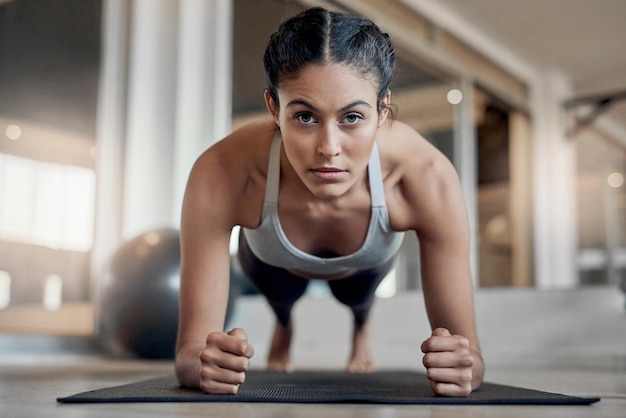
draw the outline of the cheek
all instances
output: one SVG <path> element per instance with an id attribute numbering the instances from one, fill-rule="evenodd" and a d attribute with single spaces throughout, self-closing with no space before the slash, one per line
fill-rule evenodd
<path id="1" fill-rule="evenodd" d="M 310 158 L 312 151 L 310 145 L 305 141 L 293 141 L 285 140 L 283 136 L 283 147 L 288 160 L 293 167 L 297 169 L 303 165 L 307 158 Z"/>
<path id="2" fill-rule="evenodd" d="M 373 145 L 376 139 L 378 132 L 378 126 L 375 124 L 373 124 L 367 128 L 360 131 L 356 134 L 352 136 L 353 143 L 358 145 L 360 149 L 365 150 L 369 150 Z"/>

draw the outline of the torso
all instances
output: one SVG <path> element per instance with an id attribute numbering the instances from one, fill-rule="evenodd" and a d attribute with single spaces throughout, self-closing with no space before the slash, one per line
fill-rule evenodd
<path id="1" fill-rule="evenodd" d="M 328 203 L 321 203 L 313 200 L 297 199 L 292 198 L 289 190 L 280 189 L 278 212 L 282 227 L 290 241 L 302 251 L 322 257 L 328 257 L 345 255 L 353 253 L 361 247 L 365 239 L 370 219 L 370 199 L 368 191 L 365 186 L 342 199 Z M 342 238 L 332 241 L 328 240 L 329 235 Z"/>
<path id="2" fill-rule="evenodd" d="M 300 250 L 319 256 L 338 256 L 351 254 L 361 247 L 365 239 L 370 218 L 370 199 L 367 180 L 367 176 L 345 195 L 331 201 L 321 201 L 305 194 L 295 186 L 297 179 L 291 178 L 288 170 L 283 170 L 279 195 L 279 216 L 282 227 L 289 240 Z M 257 228 L 261 221 L 265 190 L 270 145 L 277 129 L 272 121 L 265 121 L 252 128 L 244 128 L 222 145 L 219 152 L 237 154 L 236 158 L 229 160 L 240 161 L 229 176 L 235 184 L 235 201 L 244 202 L 236 208 L 233 223 L 252 229 Z M 403 184 L 407 172 L 420 171 L 420 160 L 429 160 L 433 147 L 413 130 L 398 122 L 393 122 L 390 127 L 382 128 L 377 143 L 379 148 L 385 197 L 391 228 L 399 232 L 415 228 L 413 208 L 404 196 Z M 251 151 L 242 155 L 239 151 L 243 147 Z M 408 132 L 415 133 L 411 138 L 405 138 Z M 337 237 L 333 241 L 327 240 L 329 236 Z M 414 155 L 408 162 L 407 155 Z M 398 139 L 393 135 L 398 130 Z M 247 174 L 242 176 L 242 168 Z M 248 158 L 241 161 L 243 155 Z M 407 154 L 407 147 L 412 148 Z M 417 155 L 422 150 L 424 155 Z M 397 130 L 394 125 L 400 125 Z"/>

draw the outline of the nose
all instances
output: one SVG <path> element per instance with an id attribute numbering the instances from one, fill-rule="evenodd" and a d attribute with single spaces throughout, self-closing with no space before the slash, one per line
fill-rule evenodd
<path id="1" fill-rule="evenodd" d="M 318 140 L 317 152 L 327 158 L 337 157 L 341 152 L 340 140 L 336 132 L 331 129 L 325 129 L 320 132 Z"/>

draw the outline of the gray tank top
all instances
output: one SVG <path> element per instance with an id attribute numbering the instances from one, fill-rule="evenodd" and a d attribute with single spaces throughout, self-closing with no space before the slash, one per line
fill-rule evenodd
<path id="1" fill-rule="evenodd" d="M 256 257 L 267 264 L 286 269 L 294 269 L 315 275 L 332 275 L 342 273 L 350 269 L 363 270 L 380 266 L 396 254 L 402 242 L 404 233 L 391 230 L 386 207 L 380 162 L 377 147 L 375 143 L 368 167 L 371 198 L 371 218 L 366 238 L 360 249 L 349 255 L 326 258 L 313 255 L 300 250 L 290 243 L 281 226 L 277 208 L 280 174 L 280 153 L 283 139 L 278 133 L 273 140 L 270 152 L 265 197 L 261 225 L 254 229 L 242 228 L 249 247 Z"/>

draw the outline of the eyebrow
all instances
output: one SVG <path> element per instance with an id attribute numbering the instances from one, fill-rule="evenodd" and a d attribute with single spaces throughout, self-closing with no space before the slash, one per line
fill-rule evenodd
<path id="1" fill-rule="evenodd" d="M 319 111 L 316 107 L 310 103 L 304 100 L 300 99 L 295 99 L 286 104 L 286 108 L 293 106 L 300 105 L 304 106 L 313 111 Z M 367 102 L 363 100 L 359 100 L 352 102 L 345 106 L 340 109 L 341 112 L 345 111 L 351 108 L 362 105 L 371 108 L 372 106 Z"/>

